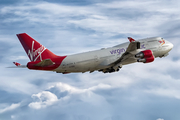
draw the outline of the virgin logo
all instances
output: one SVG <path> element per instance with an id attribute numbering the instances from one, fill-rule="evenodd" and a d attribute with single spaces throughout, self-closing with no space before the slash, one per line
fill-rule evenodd
<path id="1" fill-rule="evenodd" d="M 43 61 L 42 60 L 42 54 L 46 49 L 42 44 L 39 48 L 35 49 L 34 48 L 34 41 L 32 41 L 32 46 L 31 50 L 28 50 L 28 55 L 31 61 L 36 61 L 39 57 L 39 60 Z"/>

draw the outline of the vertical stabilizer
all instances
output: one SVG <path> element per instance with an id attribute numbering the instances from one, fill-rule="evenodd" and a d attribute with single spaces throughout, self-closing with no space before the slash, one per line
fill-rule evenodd
<path id="1" fill-rule="evenodd" d="M 20 33 L 22 34 L 17 34 L 17 36 L 19 39 L 22 45 L 28 56 L 31 61 L 41 61 L 45 59 L 50 59 L 56 57 L 56 55 L 42 45 L 38 42 L 25 33 Z"/>

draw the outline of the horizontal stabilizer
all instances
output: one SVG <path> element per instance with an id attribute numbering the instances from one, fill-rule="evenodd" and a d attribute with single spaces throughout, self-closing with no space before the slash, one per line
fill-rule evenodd
<path id="1" fill-rule="evenodd" d="M 17 62 L 12 62 L 17 66 L 21 66 L 21 64 Z"/>
<path id="2" fill-rule="evenodd" d="M 21 65 L 21 64 L 17 62 L 13 62 L 13 64 L 17 65 L 16 66 L 6 67 L 9 68 L 27 68 L 27 65 Z"/>
<path id="3" fill-rule="evenodd" d="M 25 65 L 20 65 L 22 66 L 17 66 L 5 67 L 8 68 L 27 68 L 27 66 Z"/>
<path id="4" fill-rule="evenodd" d="M 46 59 L 44 60 L 43 60 L 40 62 L 34 65 L 34 66 L 38 66 L 42 67 L 49 66 L 55 64 L 54 61 L 53 63 L 51 59 Z"/>

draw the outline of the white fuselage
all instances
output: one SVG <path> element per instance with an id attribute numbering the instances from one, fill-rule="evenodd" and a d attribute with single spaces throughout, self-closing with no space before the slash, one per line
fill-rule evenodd
<path id="1" fill-rule="evenodd" d="M 101 48 L 103 49 L 93 51 L 76 54 L 72 55 L 68 55 L 62 62 L 60 66 L 56 69 L 54 71 L 62 73 L 75 72 L 83 72 L 90 71 L 92 72 L 96 70 L 104 69 L 110 67 L 108 65 L 119 59 L 123 54 L 126 50 L 129 44 L 129 42 L 125 42 L 127 43 L 120 44 L 116 46 L 108 48 Z M 171 49 L 172 49 L 173 45 L 169 42 L 165 40 L 164 39 L 165 43 L 158 42 L 162 40 L 162 38 L 160 37 L 153 37 L 155 38 L 150 38 L 138 40 L 140 43 L 140 47 L 139 51 L 146 50 L 151 50 L 153 53 L 154 57 L 161 57 L 166 56 Z M 132 63 L 137 62 L 137 59 L 134 57 L 131 58 L 133 59 L 129 59 L 126 61 L 124 61 L 120 64 L 124 65 Z"/>

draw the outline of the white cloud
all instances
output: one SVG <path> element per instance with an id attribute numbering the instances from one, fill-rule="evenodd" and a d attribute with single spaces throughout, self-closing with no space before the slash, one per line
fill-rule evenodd
<path id="1" fill-rule="evenodd" d="M 37 86 L 29 82 L 33 80 L 34 79 L 29 79 L 29 75 L 25 74 L 23 75 L 22 73 L 26 72 L 26 68 L 21 70 L 20 70 L 17 68 L 5 68 L 6 66 L 3 68 L 8 69 L 12 69 L 10 70 L 4 70 L 4 72 L 0 72 L 7 76 L 2 76 L 0 77 L 1 79 L 1 85 L 0 83 L 1 90 L 7 91 L 9 93 L 17 93 L 27 95 L 27 94 L 31 94 L 31 93 L 39 91 L 39 87 L 38 89 Z M 12 72 L 11 76 L 9 76 L 9 73 L 11 70 Z M 18 71 L 16 74 L 16 70 Z"/>
<path id="2" fill-rule="evenodd" d="M 11 118 L 14 119 L 16 117 L 13 115 L 11 115 Z"/>
<path id="3" fill-rule="evenodd" d="M 7 108 L 1 109 L 0 110 L 0 114 L 10 111 L 17 109 L 19 106 L 20 108 L 21 103 L 13 104 L 15 103 L 11 104 L 12 105 L 5 107 Z"/>
<path id="4" fill-rule="evenodd" d="M 58 82 L 59 83 L 55 83 L 55 85 L 50 87 L 49 88 L 48 90 L 52 92 L 48 92 L 48 94 L 52 94 L 58 97 L 59 98 L 59 102 L 69 101 L 73 101 L 73 99 L 80 99 L 85 102 L 89 102 L 93 104 L 96 103 L 94 104 L 101 102 L 105 100 L 100 96 L 94 93 L 94 91 L 99 90 L 103 90 L 112 88 L 111 87 L 110 85 L 100 84 L 99 85 L 87 88 L 77 88 L 64 83 Z M 39 98 L 35 100 L 39 101 L 40 99 L 40 102 L 44 100 L 41 99 L 42 93 L 39 93 L 37 94 L 32 95 L 32 98 L 37 98 L 37 97 Z M 63 94 L 65 93 L 65 95 L 64 96 L 60 96 Z M 46 93 L 48 91 L 42 91 Z M 56 98 L 55 101 L 57 100 Z M 94 100 L 95 98 L 95 102 Z"/>
<path id="5" fill-rule="evenodd" d="M 18 6 L 10 6 L 1 8 L 0 11 L 1 14 L 5 14 L 12 13 L 18 17 L 15 18 L 7 19 L 3 22 L 16 22 L 21 21 L 19 22 L 27 21 L 33 23 L 37 23 L 35 22 L 42 23 L 56 26 L 57 25 L 59 24 L 59 26 L 63 25 L 65 23 L 59 23 L 62 22 L 66 19 L 67 21 L 67 17 L 81 16 L 85 15 L 86 16 L 91 13 L 88 9 L 87 7 L 83 7 L 69 6 L 59 4 L 44 2 L 40 2 L 36 3 L 28 2 L 27 4 L 23 3 Z M 39 16 L 39 13 L 44 13 L 40 15 L 42 16 Z M 36 10 L 39 12 L 34 12 L 34 10 Z"/>
<path id="6" fill-rule="evenodd" d="M 167 97 L 171 97 L 175 98 L 180 99 L 180 95 L 179 94 L 180 90 L 176 88 L 154 88 L 149 91 L 146 92 L 148 93 L 152 93 L 158 95 L 166 96 Z"/>
<path id="7" fill-rule="evenodd" d="M 15 61 L 20 60 L 24 60 L 28 61 L 30 59 L 26 56 L 10 56 L 9 59 Z"/>
<path id="8" fill-rule="evenodd" d="M 105 85 L 99 85 L 95 86 L 92 88 L 77 88 L 64 83 L 58 82 L 53 86 L 49 87 L 48 91 L 44 91 L 37 94 L 32 95 L 32 97 L 34 100 L 34 102 L 30 103 L 29 106 L 30 108 L 37 109 L 37 110 L 40 109 L 45 108 L 42 110 L 53 109 L 52 112 L 54 111 L 56 113 L 57 110 L 59 115 L 62 113 L 68 116 L 73 119 L 74 119 L 81 116 L 82 117 L 85 119 L 85 118 L 92 119 L 94 115 L 96 116 L 95 119 L 101 119 L 105 117 L 110 116 L 110 113 L 112 109 L 110 105 L 103 96 L 99 95 L 94 92 L 96 88 L 97 89 L 106 89 Z M 104 115 L 102 116 L 97 114 L 104 113 Z M 107 107 L 106 109 L 102 109 L 103 107 Z M 51 98 L 51 101 L 48 100 Z M 109 89 L 109 88 L 110 87 L 106 88 Z M 38 111 L 36 112 L 41 112 L 39 111 Z M 44 95 L 41 94 L 43 93 Z"/>
<path id="9" fill-rule="evenodd" d="M 39 109 L 44 108 L 51 105 L 58 100 L 56 95 L 55 95 L 52 93 L 48 91 L 44 91 L 42 92 L 41 92 L 37 94 L 33 94 L 32 97 L 32 98 L 36 101 L 31 103 L 30 102 L 29 107 L 36 109 Z"/>
<path id="10" fill-rule="evenodd" d="M 99 85 L 87 88 L 77 88 L 64 83 L 59 82 L 57 83 L 53 86 L 52 86 L 48 89 L 53 92 L 53 91 L 55 92 L 58 97 L 59 95 L 59 102 L 72 101 L 76 100 L 77 99 L 81 100 L 81 101 L 90 103 L 91 104 L 100 104 L 101 102 L 105 102 L 106 104 L 106 102 L 103 97 L 98 95 L 93 92 L 96 90 L 101 90 L 110 89 L 111 87 L 110 85 L 100 84 Z M 64 93 L 65 93 L 67 94 L 63 96 L 63 97 L 60 95 Z"/>
<path id="11" fill-rule="evenodd" d="M 165 119 L 159 118 L 156 120 L 163 120 Z"/>
<path id="12" fill-rule="evenodd" d="M 100 8 L 98 7 L 101 6 L 105 6 L 99 4 L 85 7 L 67 6 L 59 4 L 55 4 L 46 2 L 39 2 L 38 4 L 30 3 L 18 6 L 5 7 L 1 8 L 1 13 L 3 14 L 12 13 L 18 16 L 15 19 L 11 18 L 8 21 L 7 19 L 3 22 L 8 22 L 27 21 L 32 24 L 39 23 L 47 24 L 51 26 L 61 27 L 66 28 L 70 25 L 70 26 L 74 24 L 76 26 L 85 29 L 95 30 L 97 32 L 105 32 L 107 36 L 109 33 L 109 36 L 120 33 L 123 34 L 138 34 L 140 33 L 144 35 L 150 35 L 149 31 L 152 29 L 151 32 L 155 32 L 151 34 L 155 34 L 156 31 L 157 32 L 155 27 L 157 26 L 164 21 L 164 23 L 167 17 L 162 13 L 149 16 L 148 19 L 146 17 L 142 17 L 136 20 L 132 19 L 128 20 L 120 16 L 120 17 L 115 14 L 113 15 L 115 16 L 107 16 L 106 14 L 102 13 Z M 124 2 L 111 2 L 112 6 L 116 5 L 117 6 L 125 8 L 127 5 L 131 5 L 130 8 L 132 8 L 132 5 L 137 4 L 136 10 L 138 8 L 139 4 L 145 4 L 144 6 L 146 6 L 143 10 L 145 10 L 144 12 L 151 10 L 152 12 L 156 12 L 158 10 L 155 8 L 150 8 L 157 2 L 142 2 L 144 3 L 134 1 L 126 2 L 122 1 Z M 149 5 L 150 3 L 153 4 L 149 7 L 145 5 L 148 4 Z M 32 11 L 37 10 L 40 12 L 35 13 Z M 44 12 L 39 17 L 39 13 Z M 111 4 L 107 3 L 109 4 L 104 4 L 109 6 Z M 157 22 L 152 22 L 155 20 Z M 145 29 L 149 29 L 148 31 Z M 174 11 L 170 12 L 173 13 Z"/>

